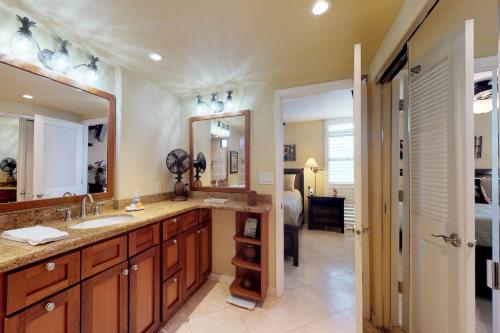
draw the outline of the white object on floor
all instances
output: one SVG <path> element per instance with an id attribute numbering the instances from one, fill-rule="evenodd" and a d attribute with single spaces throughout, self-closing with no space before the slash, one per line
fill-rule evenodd
<path id="1" fill-rule="evenodd" d="M 230 200 L 229 199 L 221 198 L 206 198 L 205 200 L 204 198 L 204 203 L 211 204 L 223 204 Z"/>
<path id="2" fill-rule="evenodd" d="M 2 238 L 14 241 L 30 243 L 28 244 L 32 245 L 37 245 L 55 241 L 65 239 L 69 237 L 69 233 L 53 228 L 41 226 L 36 226 L 32 227 L 22 228 L 4 231 L 1 236 Z"/>
<path id="3" fill-rule="evenodd" d="M 248 309 L 249 310 L 253 310 L 255 307 L 256 303 L 255 301 L 240 297 L 232 295 L 230 295 L 226 298 L 226 302 L 235 305 L 239 307 Z"/>

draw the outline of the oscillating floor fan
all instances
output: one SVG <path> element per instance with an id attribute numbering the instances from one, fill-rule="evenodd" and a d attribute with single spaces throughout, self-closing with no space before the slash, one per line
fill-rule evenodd
<path id="1" fill-rule="evenodd" d="M 8 183 L 14 183 L 17 181 L 14 177 L 17 168 L 17 164 L 16 161 L 12 158 L 6 158 L 1 161 L 0 162 L 0 170 L 4 172 L 8 173 L 7 182 Z"/>
<path id="2" fill-rule="evenodd" d="M 176 175 L 176 182 L 174 186 L 174 197 L 171 199 L 174 201 L 183 201 L 187 200 L 187 188 L 188 184 L 184 184 L 182 181 L 182 175 L 189 169 L 190 165 L 190 158 L 189 154 L 185 151 L 181 149 L 175 149 L 168 154 L 166 160 L 166 164 L 169 171 Z"/>

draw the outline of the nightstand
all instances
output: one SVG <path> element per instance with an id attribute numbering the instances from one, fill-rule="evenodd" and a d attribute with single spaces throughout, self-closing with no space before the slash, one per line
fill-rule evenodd
<path id="1" fill-rule="evenodd" d="M 332 228 L 340 229 L 340 233 L 344 233 L 344 204 L 345 198 L 341 197 L 331 197 L 309 196 L 308 199 L 308 229 L 328 230 Z"/>

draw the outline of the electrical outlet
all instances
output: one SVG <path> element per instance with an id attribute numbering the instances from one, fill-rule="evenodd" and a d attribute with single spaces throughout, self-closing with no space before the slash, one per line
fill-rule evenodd
<path id="1" fill-rule="evenodd" d="M 269 172 L 261 172 L 263 173 L 259 173 L 259 184 L 262 185 L 270 185 L 274 184 L 274 174 Z"/>
<path id="2" fill-rule="evenodd" d="M 161 182 L 157 182 L 156 185 L 156 193 L 161 193 Z"/>

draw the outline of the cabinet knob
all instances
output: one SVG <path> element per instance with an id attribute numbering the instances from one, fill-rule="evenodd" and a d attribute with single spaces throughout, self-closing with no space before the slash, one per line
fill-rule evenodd
<path id="1" fill-rule="evenodd" d="M 177 244 L 177 240 L 175 238 L 172 242 L 172 244 L 176 245 Z"/>
<path id="2" fill-rule="evenodd" d="M 129 275 L 129 270 L 128 269 L 124 269 L 122 272 L 123 275 L 125 276 Z"/>
<path id="3" fill-rule="evenodd" d="M 177 282 L 177 278 L 175 277 L 174 276 L 172 280 L 175 284 Z"/>
<path id="4" fill-rule="evenodd" d="M 53 271 L 55 268 L 56 264 L 54 262 L 51 262 L 47 263 L 45 267 L 47 271 Z"/>
<path id="5" fill-rule="evenodd" d="M 138 265 L 137 264 L 133 264 L 131 267 L 131 268 L 133 271 L 137 271 L 138 269 Z"/>
<path id="6" fill-rule="evenodd" d="M 50 302 L 45 305 L 45 310 L 48 312 L 52 312 L 55 308 L 56 305 L 54 304 L 56 303 Z"/>
<path id="7" fill-rule="evenodd" d="M 173 223 L 177 223 L 177 219 L 175 218 L 173 218 L 172 221 Z"/>

